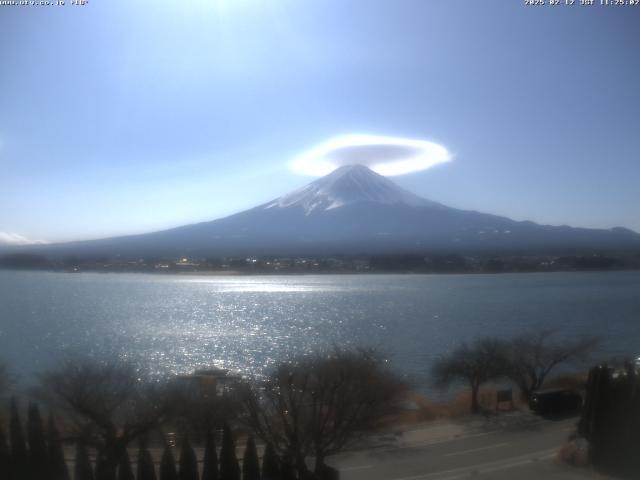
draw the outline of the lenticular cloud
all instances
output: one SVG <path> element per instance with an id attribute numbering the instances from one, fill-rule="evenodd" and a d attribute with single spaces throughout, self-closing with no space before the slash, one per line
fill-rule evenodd
<path id="1" fill-rule="evenodd" d="M 346 165 L 361 164 L 382 175 L 389 176 L 401 175 L 427 169 L 435 165 L 449 161 L 452 155 L 442 146 L 428 141 L 402 138 L 367 135 L 348 135 L 331 139 L 317 146 L 295 159 L 290 166 L 293 171 L 300 174 L 312 176 L 325 176 L 337 168 Z"/>

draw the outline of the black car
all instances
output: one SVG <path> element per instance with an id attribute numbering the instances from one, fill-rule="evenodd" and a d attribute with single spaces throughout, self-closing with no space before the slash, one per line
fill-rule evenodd
<path id="1" fill-rule="evenodd" d="M 582 396 L 576 391 L 568 389 L 545 389 L 536 391 L 533 393 L 529 402 L 530 409 L 534 412 L 540 414 L 554 414 L 576 412 L 582 407 Z"/>

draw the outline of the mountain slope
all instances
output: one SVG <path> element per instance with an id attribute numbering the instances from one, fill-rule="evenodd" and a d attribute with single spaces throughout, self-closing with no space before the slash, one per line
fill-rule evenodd
<path id="1" fill-rule="evenodd" d="M 267 204 L 264 208 L 302 208 L 306 215 L 316 214 L 348 205 L 365 202 L 370 202 L 385 205 L 404 205 L 414 207 L 437 207 L 437 203 L 429 201 L 401 188 L 385 177 L 375 173 L 366 167 L 358 165 L 340 167 L 328 175 Z"/>
<path id="2" fill-rule="evenodd" d="M 556 251 L 570 251 L 640 249 L 640 234 L 621 228 L 602 230 L 538 225 L 532 222 L 517 222 L 504 217 L 451 208 L 415 195 L 363 166 L 355 165 L 340 168 L 298 190 L 255 208 L 221 219 L 142 235 L 37 247 L 39 251 L 51 254 L 146 256 L 238 256 L 261 255 L 307 255 L 435 251 L 475 252 L 482 251 L 534 253 Z"/>

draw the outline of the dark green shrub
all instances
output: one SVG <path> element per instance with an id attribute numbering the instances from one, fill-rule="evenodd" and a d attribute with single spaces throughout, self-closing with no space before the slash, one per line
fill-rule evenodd
<path id="1" fill-rule="evenodd" d="M 627 363 L 623 366 L 611 367 L 604 365 L 591 369 L 587 383 L 585 402 L 579 426 L 579 434 L 589 441 L 588 459 L 596 466 L 624 474 L 637 474 L 640 470 L 640 398 L 640 375 L 637 364 Z"/>

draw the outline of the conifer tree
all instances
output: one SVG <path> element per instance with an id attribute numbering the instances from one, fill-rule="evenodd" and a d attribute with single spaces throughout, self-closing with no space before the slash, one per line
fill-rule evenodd
<path id="1" fill-rule="evenodd" d="M 95 480 L 116 480 L 116 468 L 108 461 L 107 456 L 102 450 L 99 450 L 97 455 L 95 467 Z"/>
<path id="2" fill-rule="evenodd" d="M 161 459 L 160 470 L 160 480 L 178 480 L 178 476 L 176 468 L 174 456 L 171 447 L 167 445 L 164 451 Z"/>
<path id="3" fill-rule="evenodd" d="M 41 416 L 37 405 L 32 403 L 28 405 L 27 428 L 27 436 L 29 448 L 29 456 L 28 456 L 30 475 L 33 480 L 37 480 L 44 479 L 48 472 L 47 446 L 45 436 L 45 431 Z"/>
<path id="4" fill-rule="evenodd" d="M 94 476 L 92 467 L 88 452 L 86 448 L 83 444 L 79 443 L 76 446 L 75 462 L 74 471 L 74 480 L 94 480 Z"/>
<path id="5" fill-rule="evenodd" d="M 137 476 L 137 480 L 155 480 L 157 479 L 153 462 L 151 455 L 144 440 L 141 440 L 138 455 Z"/>
<path id="6" fill-rule="evenodd" d="M 198 480 L 198 473 L 197 460 L 195 452 L 190 444 L 188 437 L 186 435 L 182 445 L 179 463 L 179 480 Z"/>
<path id="7" fill-rule="evenodd" d="M 232 433 L 228 425 L 224 424 L 222 444 L 220 455 L 220 480 L 240 480 L 240 469 L 235 450 L 235 444 Z"/>
<path id="8" fill-rule="evenodd" d="M 135 480 L 134 474 L 132 469 L 129 455 L 127 449 L 125 449 L 123 455 L 121 456 L 118 468 L 117 480 Z"/>
<path id="9" fill-rule="evenodd" d="M 214 435 L 211 431 L 207 431 L 205 442 L 205 448 L 203 465 L 202 480 L 219 480 L 218 467 L 218 459 L 217 455 Z"/>
<path id="10" fill-rule="evenodd" d="M 69 480 L 70 478 L 68 468 L 64 456 L 64 451 L 56 425 L 53 417 L 51 414 L 48 419 L 47 435 L 48 451 L 49 473 L 51 480 Z"/>
<path id="11" fill-rule="evenodd" d="M 244 480 L 260 480 L 260 469 L 256 446 L 252 435 L 248 437 L 243 459 L 242 478 Z"/>
<path id="12" fill-rule="evenodd" d="M 273 447 L 270 443 L 266 445 L 265 451 L 263 456 L 262 471 L 262 480 L 280 480 L 280 471 L 278 459 L 275 452 Z"/>
<path id="13" fill-rule="evenodd" d="M 289 455 L 285 455 L 282 460 L 280 472 L 280 480 L 295 480 L 295 475 L 293 466 L 291 458 Z"/>
<path id="14" fill-rule="evenodd" d="M 11 449 L 11 459 L 13 480 L 28 480 L 28 453 L 19 413 L 16 399 L 12 397 L 11 404 L 10 433 Z"/>
<path id="15" fill-rule="evenodd" d="M 11 478 L 11 454 L 4 431 L 1 422 L 0 424 L 0 478 Z"/>

